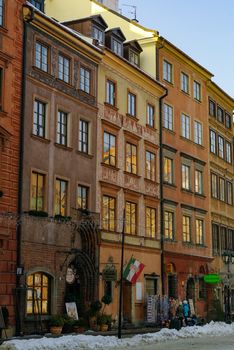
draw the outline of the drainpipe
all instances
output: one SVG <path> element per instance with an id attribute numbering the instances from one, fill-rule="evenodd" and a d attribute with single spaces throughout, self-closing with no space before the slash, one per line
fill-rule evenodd
<path id="1" fill-rule="evenodd" d="M 164 205 L 163 184 L 163 128 L 163 99 L 168 95 L 168 91 L 167 89 L 164 95 L 160 97 L 159 102 L 159 136 L 160 156 L 160 167 L 159 165 L 160 173 L 160 229 L 161 233 L 160 237 L 161 243 L 161 277 L 162 291 L 162 295 L 166 294 L 165 293 L 165 289 L 164 272 L 165 272 L 164 265 Z"/>
<path id="2" fill-rule="evenodd" d="M 20 133 L 20 138 L 19 161 L 18 188 L 17 214 L 16 238 L 17 240 L 17 257 L 16 259 L 17 267 L 21 267 L 21 251 L 22 229 L 21 217 L 22 213 L 22 204 L 23 182 L 23 173 L 24 151 L 24 131 L 25 111 L 26 89 L 26 73 L 27 51 L 27 29 L 28 25 L 33 19 L 33 11 L 31 11 L 30 16 L 27 21 L 23 20 L 23 41 L 22 64 L 22 71 L 21 94 L 21 110 Z M 21 285 L 21 273 L 18 273 L 18 269 L 17 269 L 16 280 L 16 335 L 22 335 L 22 327 L 20 309 L 20 305 L 21 295 L 20 291 Z"/>

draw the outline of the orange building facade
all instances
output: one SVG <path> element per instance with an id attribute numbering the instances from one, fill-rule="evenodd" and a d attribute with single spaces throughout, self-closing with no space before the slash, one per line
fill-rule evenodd
<path id="1" fill-rule="evenodd" d="M 209 191 L 209 146 L 207 110 L 207 82 L 213 77 L 210 73 L 173 45 L 162 38 L 163 48 L 158 50 L 159 58 L 159 79 L 168 87 L 168 96 L 164 99 L 163 114 L 163 138 L 162 142 L 163 154 L 162 170 L 163 174 L 163 236 L 162 247 L 164 258 L 164 282 L 165 292 L 170 297 L 193 300 L 197 315 L 202 315 L 206 314 L 206 292 L 203 277 L 209 271 L 212 258 L 212 249 L 209 204 L 210 206 Z"/>
<path id="2" fill-rule="evenodd" d="M 0 306 L 7 306 L 9 313 L 11 326 L 14 322 L 14 307 L 13 290 L 16 285 L 16 219 L 18 192 L 19 150 L 20 128 L 21 96 L 22 65 L 23 43 L 23 23 L 21 19 L 21 15 L 23 0 L 10 0 L 6 1 L 0 1 L 0 37 L 1 41 L 0 56 L 0 160 L 0 277 Z M 7 214 L 12 212 L 12 215 Z"/>

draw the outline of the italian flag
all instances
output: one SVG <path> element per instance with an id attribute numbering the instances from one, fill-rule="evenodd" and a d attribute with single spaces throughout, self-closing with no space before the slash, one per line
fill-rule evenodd
<path id="1" fill-rule="evenodd" d="M 145 266 L 145 265 L 135 259 L 136 258 L 131 257 L 123 272 L 123 278 L 129 281 L 134 284 L 135 284 L 137 280 Z"/>

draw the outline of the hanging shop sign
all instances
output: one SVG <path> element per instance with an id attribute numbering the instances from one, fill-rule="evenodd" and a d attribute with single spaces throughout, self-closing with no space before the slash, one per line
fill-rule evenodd
<path id="1" fill-rule="evenodd" d="M 208 274 L 204 276 L 204 281 L 208 284 L 216 284 L 220 282 L 221 280 L 220 276 L 217 274 Z"/>
<path id="2" fill-rule="evenodd" d="M 102 272 L 102 274 L 103 280 L 108 281 L 116 281 L 117 279 L 117 271 L 115 265 L 113 263 L 113 258 L 111 257 L 109 257 L 108 261 Z"/>

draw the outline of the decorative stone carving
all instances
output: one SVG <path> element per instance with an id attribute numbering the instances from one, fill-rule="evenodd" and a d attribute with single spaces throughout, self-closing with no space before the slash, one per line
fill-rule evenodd
<path id="1" fill-rule="evenodd" d="M 127 174 L 125 174 L 125 186 L 129 188 L 130 189 L 138 191 L 139 189 L 139 179 Z"/>
<path id="2" fill-rule="evenodd" d="M 113 169 L 103 166 L 102 169 L 102 180 L 114 183 L 118 182 L 117 181 L 117 171 L 114 169 Z"/>
<path id="3" fill-rule="evenodd" d="M 145 182 L 145 193 L 151 196 L 158 197 L 159 197 L 159 186 L 156 184 L 148 182 Z"/>
<path id="4" fill-rule="evenodd" d="M 111 108 L 107 108 L 109 107 L 105 106 L 104 111 L 104 118 L 112 123 L 118 125 L 116 126 L 121 127 L 122 123 L 122 116 L 118 113 L 119 112 L 114 110 Z"/>

